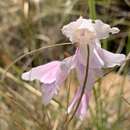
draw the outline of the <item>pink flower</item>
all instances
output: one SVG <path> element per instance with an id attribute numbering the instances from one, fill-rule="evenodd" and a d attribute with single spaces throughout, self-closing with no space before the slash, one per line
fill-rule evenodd
<path id="1" fill-rule="evenodd" d="M 28 72 L 22 74 L 22 79 L 31 81 L 37 79 L 35 80 L 39 80 L 42 84 L 43 98 L 43 102 L 46 106 L 47 105 L 53 97 L 53 96 L 57 94 L 57 92 L 62 84 L 63 84 L 66 78 L 72 69 L 75 69 L 77 73 L 78 81 L 79 79 L 80 86 L 75 95 L 68 109 L 68 113 L 70 113 L 77 103 L 81 94 L 82 89 L 85 76 L 85 72 L 87 63 L 88 54 L 87 49 L 87 45 L 89 45 L 90 53 L 89 58 L 89 62 L 88 77 L 87 82 L 85 86 L 85 90 L 78 108 L 76 114 L 80 119 L 84 118 L 86 114 L 91 91 L 94 84 L 97 79 L 98 78 L 103 76 L 103 68 L 110 68 L 115 66 L 118 65 L 120 66 L 125 60 L 125 55 L 121 54 L 115 54 L 107 51 L 101 48 L 100 41 L 100 39 L 104 39 L 108 37 L 110 33 L 114 34 L 119 32 L 119 29 L 115 27 L 111 27 L 107 24 L 104 23 L 100 20 L 95 20 L 94 22 L 90 19 L 83 19 L 81 16 L 79 19 L 64 26 L 62 29 L 63 34 L 73 43 L 77 43 L 77 47 L 76 51 L 74 55 L 65 59 L 62 61 L 54 61 L 47 64 L 36 67 L 32 69 Z"/>

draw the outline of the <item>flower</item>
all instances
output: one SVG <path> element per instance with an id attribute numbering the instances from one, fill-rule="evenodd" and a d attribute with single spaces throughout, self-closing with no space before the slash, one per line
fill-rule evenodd
<path id="1" fill-rule="evenodd" d="M 76 51 L 74 55 L 65 59 L 62 61 L 53 61 L 47 64 L 43 65 L 33 68 L 28 72 L 23 73 L 22 75 L 22 79 L 31 81 L 36 79 L 40 81 L 42 84 L 43 102 L 46 106 L 47 105 L 53 97 L 55 95 L 56 95 L 60 87 L 64 82 L 71 70 L 75 68 L 80 85 L 73 99 L 68 108 L 68 113 L 70 113 L 73 109 L 77 103 L 80 97 L 83 86 L 87 64 L 89 65 L 88 69 L 88 73 L 87 82 L 85 86 L 85 90 L 81 98 L 81 101 L 78 107 L 76 114 L 80 119 L 84 119 L 84 118 L 86 114 L 89 100 L 91 93 L 92 88 L 97 78 L 102 77 L 104 73 L 103 70 L 105 68 L 110 68 L 115 66 L 118 65 L 120 66 L 125 60 L 125 55 L 121 54 L 115 54 L 101 48 L 100 41 L 102 39 L 104 39 L 108 37 L 110 33 L 114 34 L 119 32 L 119 29 L 115 27 L 110 28 L 110 25 L 104 23 L 100 20 L 97 20 L 93 21 L 90 19 L 85 19 L 81 17 L 79 19 L 66 25 L 62 28 L 62 32 L 74 45 L 76 42 L 77 46 Z M 87 45 L 89 48 L 90 54 L 88 55 Z M 88 62 L 88 58 L 89 56 L 89 60 Z"/>

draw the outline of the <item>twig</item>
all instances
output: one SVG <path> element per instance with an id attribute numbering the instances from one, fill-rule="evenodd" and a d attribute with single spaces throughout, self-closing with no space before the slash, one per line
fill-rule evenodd
<path id="1" fill-rule="evenodd" d="M 34 53 L 39 52 L 43 50 L 49 48 L 62 46 L 67 45 L 73 44 L 71 43 L 63 43 L 61 44 L 56 44 L 43 47 L 39 48 L 40 49 L 35 49 L 20 56 L 21 57 L 16 58 L 16 60 L 15 60 L 8 66 L 7 67 L 5 70 L 5 72 L 2 77 L 1 80 L 4 80 L 6 74 L 10 68 L 20 60 L 25 57 L 25 56 L 30 55 Z"/>

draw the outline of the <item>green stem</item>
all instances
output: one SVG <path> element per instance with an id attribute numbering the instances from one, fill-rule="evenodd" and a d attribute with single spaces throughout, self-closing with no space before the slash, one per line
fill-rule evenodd
<path id="1" fill-rule="evenodd" d="M 89 13 L 89 17 L 93 19 L 96 19 L 96 13 L 95 4 L 96 4 L 95 0 L 88 0 Z"/>
<path id="2" fill-rule="evenodd" d="M 103 42 L 102 46 L 105 50 L 106 49 L 108 48 L 107 43 L 107 39 L 103 40 Z"/>
<path id="3" fill-rule="evenodd" d="M 129 30 L 128 36 L 128 40 L 126 46 L 126 53 L 128 54 L 130 51 L 130 32 Z"/>

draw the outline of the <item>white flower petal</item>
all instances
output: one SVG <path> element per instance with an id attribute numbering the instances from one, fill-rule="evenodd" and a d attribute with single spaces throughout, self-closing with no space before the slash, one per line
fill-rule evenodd
<path id="1" fill-rule="evenodd" d="M 112 27 L 110 31 L 112 34 L 115 34 L 119 32 L 120 30 L 116 27 Z"/>
<path id="2" fill-rule="evenodd" d="M 84 19 L 80 17 L 80 18 L 75 21 L 68 24 L 64 26 L 63 25 L 62 32 L 68 39 L 69 37 L 69 40 L 73 43 L 78 42 L 80 37 L 81 34 L 83 30 L 86 30 L 88 32 L 95 32 L 95 30 L 92 23 L 92 20 L 88 19 Z M 79 33 L 79 37 L 78 35 Z M 77 38 L 78 36 L 79 38 Z"/>
<path id="3" fill-rule="evenodd" d="M 100 55 L 100 56 L 103 60 L 104 62 L 104 66 L 105 68 L 109 67 L 113 67 L 117 65 L 119 65 L 119 66 L 124 63 L 126 56 L 123 54 L 115 54 L 108 51 L 104 49 L 100 49 L 102 50 L 98 51 Z"/>
<path id="4" fill-rule="evenodd" d="M 114 34 L 119 32 L 119 29 L 115 27 L 111 28 L 110 25 L 104 23 L 100 20 L 95 20 L 95 23 L 93 25 L 95 29 L 97 34 L 97 38 L 100 39 L 104 39 L 108 37 L 109 36 L 109 32 L 110 33 Z"/>

